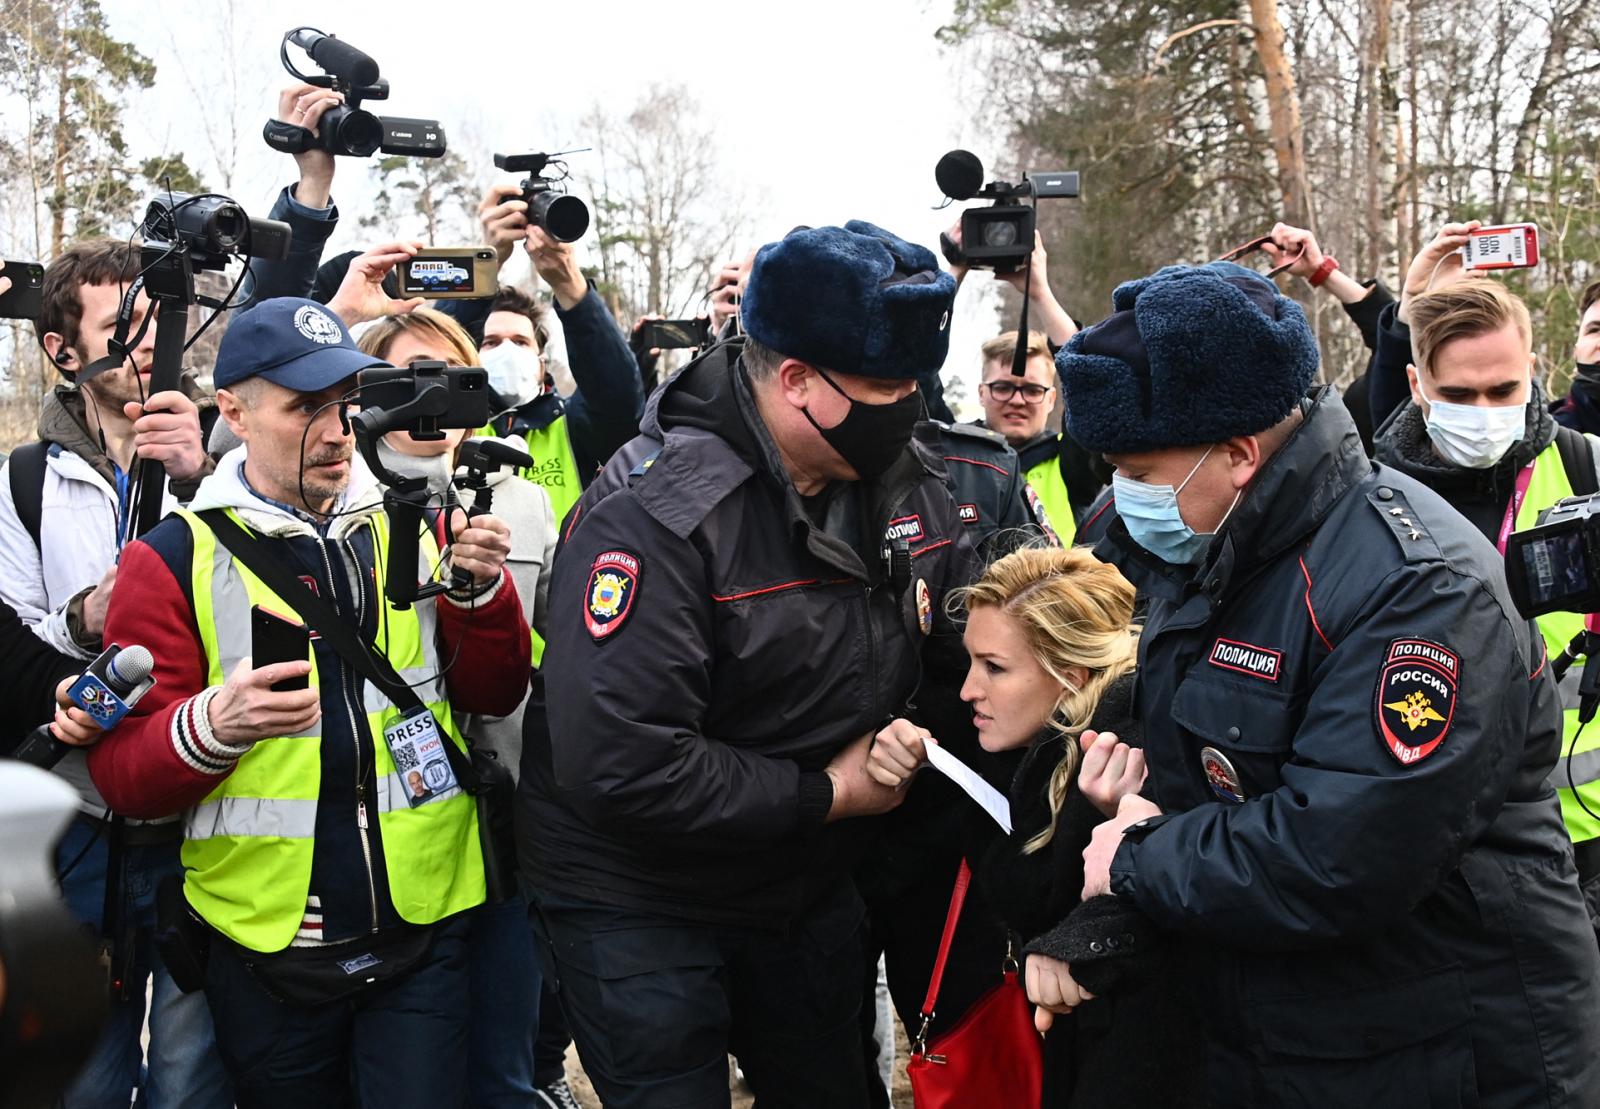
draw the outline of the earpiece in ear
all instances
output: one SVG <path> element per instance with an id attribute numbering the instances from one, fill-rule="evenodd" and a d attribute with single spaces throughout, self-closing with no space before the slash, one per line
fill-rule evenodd
<path id="1" fill-rule="evenodd" d="M 53 357 L 53 362 L 57 367 L 64 368 L 68 366 L 74 358 L 69 350 L 64 348 Z"/>

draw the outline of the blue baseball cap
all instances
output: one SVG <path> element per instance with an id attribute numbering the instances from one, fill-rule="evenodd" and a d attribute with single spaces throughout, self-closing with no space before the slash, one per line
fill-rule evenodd
<path id="1" fill-rule="evenodd" d="M 234 319 L 221 340 L 214 372 L 214 387 L 225 388 L 255 376 L 296 392 L 315 393 L 331 387 L 364 369 L 389 364 L 359 350 L 341 320 L 325 306 L 310 299 L 285 297 L 265 300 Z"/>

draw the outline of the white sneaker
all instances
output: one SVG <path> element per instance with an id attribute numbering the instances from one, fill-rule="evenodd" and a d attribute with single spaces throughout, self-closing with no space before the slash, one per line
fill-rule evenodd
<path id="1" fill-rule="evenodd" d="M 582 1109 L 565 1078 L 564 1077 L 546 1086 L 536 1088 L 535 1092 L 536 1104 L 543 1109 Z"/>

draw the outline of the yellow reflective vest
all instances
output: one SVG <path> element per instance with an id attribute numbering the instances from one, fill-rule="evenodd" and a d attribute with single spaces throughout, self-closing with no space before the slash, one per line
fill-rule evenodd
<path id="1" fill-rule="evenodd" d="M 241 946 L 261 952 L 279 951 L 289 944 L 303 920 L 310 888 L 321 772 L 321 722 L 305 733 L 257 741 L 201 803 L 187 814 L 182 849 L 186 900 L 209 924 Z M 428 924 L 481 903 L 486 894 L 475 801 L 458 788 L 440 791 L 412 809 L 408 788 L 383 739 L 384 729 L 402 716 L 401 710 L 369 683 L 362 683 L 364 704 L 348 706 L 353 727 L 359 710 L 373 741 L 377 789 L 370 806 L 382 838 L 391 900 L 399 917 L 413 924 Z M 191 582 L 195 621 L 205 652 L 209 685 L 221 685 L 240 659 L 251 653 L 251 607 L 257 604 L 284 614 L 296 611 L 234 559 L 200 518 L 180 509 L 193 534 Z M 386 602 L 375 645 L 430 710 L 446 739 L 464 753 L 467 748 L 450 712 L 438 650 L 433 602 L 398 610 Z M 388 520 L 381 512 L 371 518 L 377 563 L 382 566 L 388 550 Z M 438 553 L 430 538 L 423 539 L 418 572 L 427 573 Z M 320 689 L 320 678 L 313 653 L 309 688 Z"/>
<path id="2" fill-rule="evenodd" d="M 1579 795 L 1590 810 L 1600 814 L 1600 719 L 1590 724 L 1573 748 L 1573 739 L 1578 733 L 1578 688 L 1584 664 L 1582 658 L 1569 669 L 1558 687 L 1564 716 L 1562 750 L 1550 778 L 1556 788 L 1566 828 L 1575 843 L 1600 837 L 1600 821 L 1586 813 L 1577 800 Z M 1552 442 L 1534 461 L 1534 472 L 1515 521 L 1516 531 L 1533 526 L 1541 512 L 1574 493 L 1556 442 Z M 1583 615 L 1558 611 L 1537 619 L 1550 659 L 1563 652 L 1585 623 Z"/>

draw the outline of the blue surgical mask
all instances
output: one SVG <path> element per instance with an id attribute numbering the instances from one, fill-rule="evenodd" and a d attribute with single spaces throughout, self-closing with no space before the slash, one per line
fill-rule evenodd
<path id="1" fill-rule="evenodd" d="M 1178 502 L 1178 495 L 1213 451 L 1213 447 L 1207 449 L 1179 486 L 1149 484 L 1125 477 L 1120 472 L 1113 475 L 1114 502 L 1118 514 L 1124 522 L 1132 539 L 1159 559 L 1171 565 L 1197 565 L 1203 558 L 1214 533 L 1197 534 L 1183 519 Z"/>

